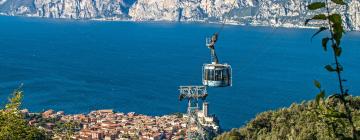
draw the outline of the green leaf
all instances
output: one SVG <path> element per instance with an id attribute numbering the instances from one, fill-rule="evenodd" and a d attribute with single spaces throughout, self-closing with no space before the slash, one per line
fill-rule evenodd
<path id="1" fill-rule="evenodd" d="M 324 90 L 322 91 L 318 94 L 317 93 L 316 99 L 316 103 L 319 104 L 320 100 L 320 99 L 324 99 L 325 95 L 325 91 Z"/>
<path id="2" fill-rule="evenodd" d="M 331 22 L 332 23 L 333 23 L 332 25 L 334 33 L 334 34 L 338 34 L 339 36 L 339 38 L 336 38 L 334 37 L 335 40 L 340 39 L 341 39 L 341 37 L 344 32 L 344 30 L 342 24 L 342 18 L 340 14 L 333 14 L 328 17 Z"/>
<path id="3" fill-rule="evenodd" d="M 340 56 L 342 52 L 342 48 L 340 47 L 335 47 L 334 52 L 335 50 L 335 55 L 339 57 Z"/>
<path id="4" fill-rule="evenodd" d="M 345 5 L 346 3 L 342 0 L 330 0 L 333 2 L 340 5 Z"/>
<path id="5" fill-rule="evenodd" d="M 337 70 L 335 69 L 330 65 L 326 65 L 325 68 L 327 70 L 330 72 L 335 72 Z"/>
<path id="6" fill-rule="evenodd" d="M 343 68 L 340 64 L 339 67 L 335 67 L 334 69 L 331 65 L 326 65 L 325 68 L 327 70 L 330 72 L 343 71 Z"/>
<path id="7" fill-rule="evenodd" d="M 310 10 L 314 10 L 319 9 L 325 7 L 325 3 L 323 2 L 313 2 L 315 3 L 310 3 L 312 4 L 308 5 L 308 9 Z"/>
<path id="8" fill-rule="evenodd" d="M 319 14 L 317 15 L 316 15 L 310 19 L 306 19 L 305 24 L 306 25 L 312 20 L 326 20 L 327 18 L 328 17 L 324 14 Z"/>
<path id="9" fill-rule="evenodd" d="M 315 15 L 312 19 L 317 20 L 326 20 L 327 18 L 328 17 L 324 14 L 317 14 L 319 15 Z"/>
<path id="10" fill-rule="evenodd" d="M 340 46 L 342 36 L 343 36 L 344 31 L 343 27 L 341 23 L 335 23 L 332 25 L 333 29 L 333 34 L 334 32 L 333 36 L 336 42 L 337 46 Z"/>
<path id="11" fill-rule="evenodd" d="M 343 37 L 344 29 L 342 25 L 342 19 L 340 14 L 333 14 L 328 17 L 332 24 L 333 25 L 331 25 L 333 29 L 332 28 L 334 35 L 333 33 L 333 38 L 336 42 L 337 46 L 340 46 L 342 35 Z"/>
<path id="12" fill-rule="evenodd" d="M 329 28 L 325 27 L 320 27 L 318 31 L 311 37 L 311 40 L 317 35 L 321 32 L 327 30 Z"/>
<path id="13" fill-rule="evenodd" d="M 322 45 L 324 50 L 327 51 L 327 44 L 330 39 L 331 38 L 326 37 L 322 39 Z"/>
<path id="14" fill-rule="evenodd" d="M 315 80 L 314 81 L 314 85 L 318 88 L 320 89 L 321 87 L 321 85 L 319 81 Z"/>
<path id="15" fill-rule="evenodd" d="M 342 22 L 341 15 L 336 13 L 334 14 L 328 16 L 330 17 L 328 17 L 331 22 L 334 23 L 341 23 Z"/>

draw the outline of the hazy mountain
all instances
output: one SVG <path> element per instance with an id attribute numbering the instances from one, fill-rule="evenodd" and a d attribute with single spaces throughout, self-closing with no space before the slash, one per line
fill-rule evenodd
<path id="1" fill-rule="evenodd" d="M 32 16 L 54 18 L 61 18 L 84 19 L 110 19 L 117 20 L 128 19 L 128 14 L 129 8 L 134 1 L 126 0 L 128 1 L 118 0 L 1 0 L 4 2 L 0 7 L 0 12 L 1 12 L 7 15 L 15 15 Z"/>
<path id="2" fill-rule="evenodd" d="M 306 7 L 312 0 L 234 0 L 0 0 L 0 12 L 6 15 L 18 15 L 57 18 L 90 19 L 125 20 L 147 21 L 149 20 L 160 21 L 189 21 L 212 22 L 222 22 L 225 18 L 227 23 L 251 25 L 272 26 L 302 27 L 305 20 L 315 14 L 308 11 Z M 347 28 L 353 30 L 360 30 L 360 0 L 347 0 L 348 6 L 340 10 L 345 16 L 344 22 Z"/>
<path id="3" fill-rule="evenodd" d="M 236 0 L 238 1 L 230 0 L 138 0 L 130 9 L 129 15 L 131 16 L 133 20 L 156 20 L 179 21 L 197 21 L 220 22 L 226 19 L 227 23 L 254 25 L 276 26 L 297 27 L 304 26 L 304 21 L 308 18 L 315 14 L 307 10 L 307 6 L 312 0 Z M 348 7 L 339 10 L 345 15 L 344 23 L 347 28 L 353 30 L 360 30 L 360 0 L 348 0 Z"/>

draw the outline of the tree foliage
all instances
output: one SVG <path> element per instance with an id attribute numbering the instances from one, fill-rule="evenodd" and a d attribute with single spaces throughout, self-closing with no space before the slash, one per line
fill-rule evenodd
<path id="1" fill-rule="evenodd" d="M 358 140 L 360 136 L 360 97 L 355 98 L 349 95 L 343 84 L 346 80 L 342 78 L 343 66 L 339 63 L 339 58 L 342 54 L 341 40 L 343 36 L 344 32 L 342 16 L 338 13 L 333 13 L 329 11 L 336 11 L 336 9 L 330 10 L 330 4 L 337 6 L 342 6 L 347 4 L 342 0 L 325 0 L 322 2 L 320 1 L 314 2 L 308 5 L 308 9 L 313 11 L 323 9 L 325 9 L 326 13 L 320 13 L 305 21 L 305 25 L 312 21 L 323 21 L 325 24 L 310 38 L 312 39 L 320 33 L 326 31 L 330 33 L 321 40 L 321 44 L 324 50 L 327 51 L 329 43 L 330 42 L 335 62 L 324 67 L 328 72 L 336 73 L 338 84 L 339 82 L 339 93 L 335 93 L 326 98 L 325 90 L 322 87 L 320 82 L 315 80 L 314 85 L 320 90 L 314 101 L 310 101 L 299 105 L 293 104 L 290 108 L 286 108 L 275 111 L 270 111 L 262 113 L 258 115 L 244 127 L 226 132 L 214 139 L 217 140 L 240 139 L 316 139 L 322 139 L 326 140 L 331 139 L 351 139 Z"/>
<path id="2" fill-rule="evenodd" d="M 342 53 L 341 40 L 344 33 L 343 22 L 341 14 L 332 12 L 337 10 L 330 10 L 331 7 L 328 5 L 332 4 L 336 6 L 342 6 L 347 4 L 342 0 L 331 0 L 331 2 L 328 0 L 324 0 L 324 2 L 315 2 L 308 5 L 308 9 L 311 10 L 325 9 L 326 12 L 316 15 L 312 18 L 305 21 L 305 25 L 306 24 L 313 20 L 321 20 L 325 22 L 325 26 L 321 27 L 312 37 L 312 38 L 317 35 L 321 32 L 328 30 L 329 34 L 324 37 L 321 42 L 323 49 L 327 52 L 327 46 L 329 41 L 331 42 L 331 46 L 333 53 L 335 64 L 329 64 L 324 67 L 328 72 L 336 73 L 339 86 L 339 93 L 335 93 L 329 97 L 338 99 L 338 104 L 343 106 L 343 110 L 336 108 L 330 107 L 321 103 L 320 100 L 325 98 L 325 90 L 321 89 L 320 82 L 316 81 L 315 86 L 321 91 L 316 97 L 316 103 L 318 106 L 316 112 L 321 116 L 322 120 L 325 120 L 329 126 L 329 129 L 337 130 L 333 127 L 337 127 L 336 123 L 346 121 L 352 126 L 349 130 L 351 133 L 351 137 L 345 137 L 344 133 L 347 133 L 347 131 L 343 132 L 334 132 L 338 138 L 345 139 L 358 139 L 359 132 L 356 128 L 354 124 L 353 115 L 349 107 L 350 103 L 347 99 L 349 95 L 348 93 L 348 89 L 345 89 L 343 82 L 347 81 L 342 78 L 343 67 L 340 62 L 339 59 Z"/>
<path id="3" fill-rule="evenodd" d="M 246 140 L 267 139 L 271 140 L 282 139 L 300 139 L 298 140 L 316 139 L 327 140 L 352 138 L 351 128 L 353 127 L 342 114 L 333 113 L 328 115 L 337 116 L 343 116 L 337 119 L 330 117 L 326 119 L 320 114 L 322 111 L 319 109 L 317 101 L 313 100 L 297 104 L 293 104 L 288 108 L 284 108 L 273 111 L 269 111 L 258 114 L 256 117 L 241 128 L 233 129 L 216 137 L 215 140 L 228 140 L 232 139 L 237 140 Z M 351 102 L 350 107 L 351 113 L 354 121 L 354 125 L 358 128 L 360 128 L 360 97 L 354 97 L 348 96 L 348 100 Z M 337 103 L 341 101 L 337 98 L 328 97 L 327 99 L 319 98 L 319 103 L 329 108 L 336 108 L 340 110 L 344 110 L 344 105 Z"/>
<path id="4" fill-rule="evenodd" d="M 23 93 L 19 88 L 13 92 L 12 96 L 9 100 L 8 104 L 6 104 L 4 109 L 0 109 L 0 140 L 19 140 L 23 139 L 30 140 L 39 140 L 46 139 L 46 138 L 43 132 L 35 127 L 28 125 L 28 123 L 25 119 L 23 114 L 19 110 L 20 108 L 23 95 Z"/>

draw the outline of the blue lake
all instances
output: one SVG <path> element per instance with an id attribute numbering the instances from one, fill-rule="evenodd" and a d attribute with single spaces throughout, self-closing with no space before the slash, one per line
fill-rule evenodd
<path id="1" fill-rule="evenodd" d="M 23 107 L 35 112 L 47 109 L 62 110 L 68 113 L 85 113 L 97 109 L 112 109 L 122 112 L 134 112 L 150 115 L 161 115 L 186 111 L 186 103 L 178 102 L 178 85 L 201 85 L 201 69 L 203 64 L 210 61 L 209 50 L 204 46 L 206 37 L 219 30 L 220 25 L 208 24 L 112 22 L 82 21 L 38 19 L 15 17 L 0 17 L 0 102 L 3 106 L 10 94 L 20 83 L 24 83 L 24 100 Z M 310 37 L 317 30 L 305 29 L 295 29 L 260 27 L 226 26 L 220 34 L 217 49 L 220 62 L 226 62 L 232 65 L 233 71 L 233 86 L 229 88 L 208 88 L 210 107 L 210 112 L 219 117 L 222 128 L 227 129 L 234 127 L 240 127 L 260 112 L 288 106 L 294 102 L 299 103 L 304 100 L 313 99 L 317 93 L 317 89 L 313 85 L 314 78 L 321 81 L 328 94 L 337 91 L 336 76 L 323 70 L 325 65 L 333 62 L 333 58 L 330 52 L 324 52 L 321 46 L 320 35 L 311 42 Z M 344 77 L 349 81 L 345 84 L 352 95 L 360 95 L 360 32 L 350 32 L 345 35 L 343 42 L 343 55 L 340 60 L 344 67 Z"/>

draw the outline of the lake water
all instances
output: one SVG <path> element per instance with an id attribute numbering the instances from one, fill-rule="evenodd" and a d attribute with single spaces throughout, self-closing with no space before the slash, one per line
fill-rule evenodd
<path id="1" fill-rule="evenodd" d="M 186 103 L 178 102 L 178 85 L 201 85 L 201 69 L 203 64 L 210 61 L 209 51 L 204 45 L 205 38 L 218 30 L 220 25 L 200 24 L 166 23 L 101 22 L 93 21 L 80 21 L 37 19 L 16 17 L 0 17 L 0 101 L 2 105 L 6 103 L 6 99 L 10 94 L 20 83 L 24 83 L 25 96 L 23 106 L 34 112 L 38 112 L 47 109 L 63 110 L 67 113 L 85 113 L 97 109 L 112 109 L 122 112 L 134 112 L 150 115 L 161 115 L 186 111 Z M 262 111 L 288 106 L 293 102 L 313 99 L 317 93 L 312 81 L 318 79 L 329 94 L 337 90 L 336 76 L 323 69 L 324 65 L 334 62 L 330 52 L 323 52 L 319 36 L 311 42 L 310 37 L 316 30 L 304 29 L 293 29 L 262 27 L 226 26 L 220 34 L 217 49 L 220 62 L 226 62 L 232 65 L 233 71 L 233 86 L 229 88 L 208 88 L 210 107 L 210 112 L 217 115 L 224 129 L 241 126 Z M 351 94 L 360 96 L 360 32 L 347 33 L 343 41 L 343 55 L 340 60 L 345 68 L 344 77 L 349 81 L 345 84 L 350 90 Z"/>

